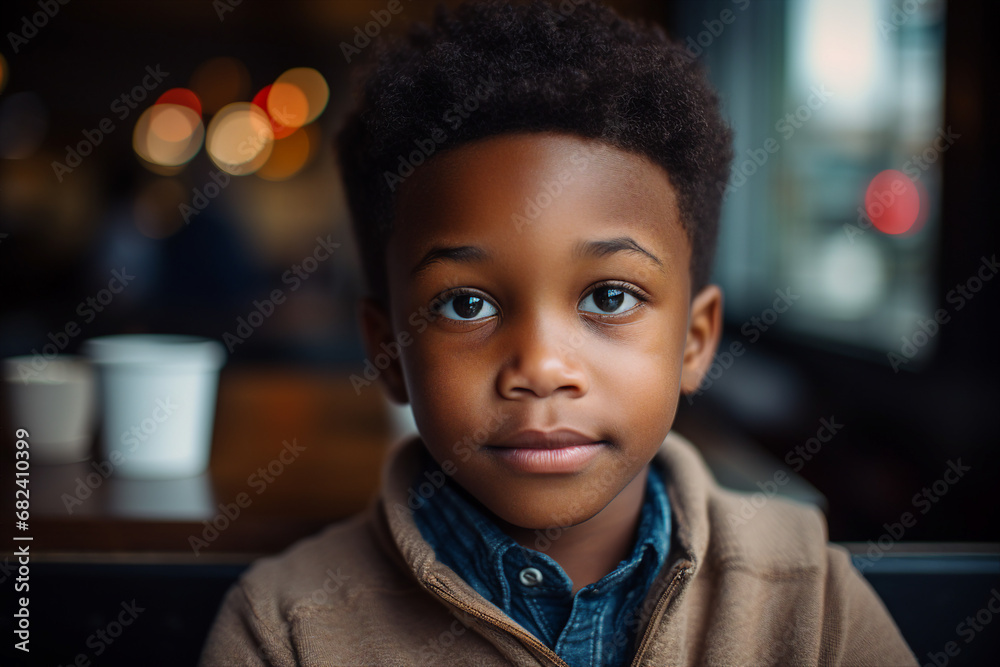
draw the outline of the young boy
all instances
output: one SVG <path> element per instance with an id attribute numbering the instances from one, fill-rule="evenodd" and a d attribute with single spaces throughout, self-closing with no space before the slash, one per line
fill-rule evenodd
<path id="1" fill-rule="evenodd" d="M 202 658 L 205 665 L 598 665 L 917 664 L 884 607 L 839 547 L 827 546 L 825 520 L 817 509 L 773 498 L 745 525 L 729 524 L 744 497 L 718 488 L 694 447 L 670 430 L 680 393 L 695 391 L 712 360 L 721 329 L 721 292 L 707 283 L 721 202 L 715 183 L 727 180 L 731 139 L 714 94 L 695 65 L 657 29 L 634 24 L 587 0 L 565 0 L 560 5 L 471 3 L 385 46 L 364 81 L 360 103 L 339 136 L 339 155 L 371 296 L 361 306 L 369 353 L 393 351 L 381 378 L 392 400 L 411 403 L 420 436 L 393 450 L 379 499 L 369 512 L 254 565 L 226 597 Z"/>

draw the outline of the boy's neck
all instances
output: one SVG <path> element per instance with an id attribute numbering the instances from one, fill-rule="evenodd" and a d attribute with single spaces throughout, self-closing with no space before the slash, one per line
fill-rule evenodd
<path id="1" fill-rule="evenodd" d="M 573 583 L 573 593 L 586 586 L 597 581 L 617 568 L 620 561 L 628 559 L 634 547 L 644 499 L 649 468 L 648 463 L 625 488 L 597 515 L 578 525 L 559 528 L 559 533 L 544 552 L 561 566 Z M 538 550 L 538 535 L 535 530 L 518 527 L 494 517 L 501 529 L 523 547 Z"/>

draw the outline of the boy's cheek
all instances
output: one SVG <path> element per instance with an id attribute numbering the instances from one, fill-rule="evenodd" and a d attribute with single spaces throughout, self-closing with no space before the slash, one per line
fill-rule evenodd
<path id="1" fill-rule="evenodd" d="M 483 366 L 457 363 L 454 358 L 436 354 L 429 354 L 426 350 L 413 349 L 408 357 L 404 357 L 404 371 L 411 380 L 411 398 L 415 412 L 419 412 L 426 420 L 443 421 L 458 427 L 466 420 L 483 413 L 489 397 L 484 394 L 490 384 L 483 375 Z"/>

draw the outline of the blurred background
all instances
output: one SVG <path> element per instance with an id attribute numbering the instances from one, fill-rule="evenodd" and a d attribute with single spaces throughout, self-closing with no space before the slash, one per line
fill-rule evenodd
<path id="1" fill-rule="evenodd" d="M 376 485 L 384 447 L 406 430 L 406 415 L 387 410 L 375 386 L 354 392 L 349 377 L 365 370 L 355 311 L 361 285 L 332 140 L 351 101 L 350 68 L 369 54 L 371 36 L 396 33 L 431 15 L 435 3 L 413 0 L 391 15 L 384 0 L 308 1 L 221 0 L 133 2 L 35 0 L 3 3 L 0 81 L 0 356 L 76 353 L 85 338 L 118 333 L 183 333 L 214 338 L 229 348 L 220 386 L 211 472 L 179 494 L 107 485 L 84 507 L 71 513 L 63 499 L 90 467 L 35 469 L 45 487 L 32 499 L 51 552 L 87 555 L 48 560 L 62 586 L 88 558 L 107 562 L 110 553 L 200 553 L 189 539 L 242 489 L 254 471 L 274 460 L 287 438 L 309 441 L 308 463 L 295 464 L 204 554 L 257 554 L 278 550 L 299 537 L 363 507 Z M 744 0 L 706 1 L 616 0 L 609 3 L 628 17 L 656 21 L 708 70 L 735 132 L 735 159 L 728 183 L 714 277 L 725 291 L 726 332 L 716 363 L 697 395 L 682 399 L 676 429 L 701 446 L 721 482 L 738 489 L 763 492 L 779 469 L 795 474 L 781 493 L 821 506 L 828 517 L 831 538 L 864 553 L 907 511 L 918 518 L 898 542 L 963 544 L 996 542 L 997 418 L 997 239 L 992 197 L 996 183 L 997 115 L 987 83 L 996 61 L 983 0 Z M 956 483 L 944 474 L 958 461 L 969 469 Z M 277 289 L 286 299 L 269 310 L 265 302 Z"/>

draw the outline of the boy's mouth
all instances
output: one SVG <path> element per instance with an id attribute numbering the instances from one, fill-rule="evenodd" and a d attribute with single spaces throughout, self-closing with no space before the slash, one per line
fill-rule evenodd
<path id="1" fill-rule="evenodd" d="M 537 474 L 569 474 L 578 472 L 587 466 L 599 452 L 608 443 L 570 429 L 560 429 L 550 431 L 528 430 L 519 432 L 512 437 L 483 448 L 502 464 L 518 472 Z"/>

